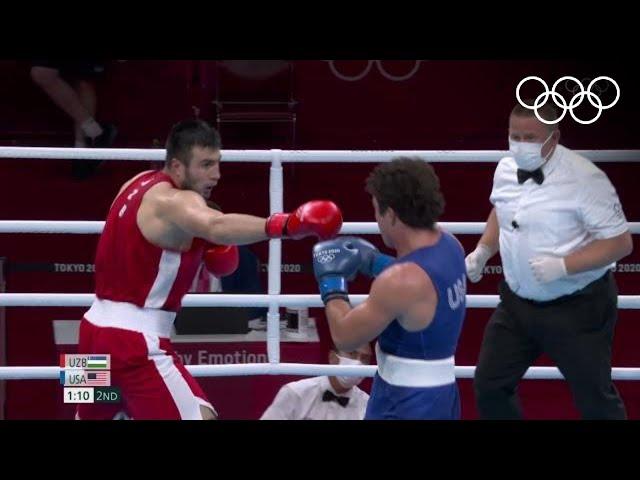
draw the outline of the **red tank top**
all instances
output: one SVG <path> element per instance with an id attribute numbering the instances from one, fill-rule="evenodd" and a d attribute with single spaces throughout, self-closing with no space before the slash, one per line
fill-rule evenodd
<path id="1" fill-rule="evenodd" d="M 176 187 L 170 177 L 161 171 L 153 171 L 140 176 L 118 195 L 109 211 L 103 232 L 98 244 L 95 264 L 96 296 L 101 299 L 135 304 L 140 307 L 161 309 L 175 312 L 180 309 L 183 296 L 188 292 L 202 259 L 205 242 L 195 237 L 189 250 L 185 252 L 163 249 L 150 243 L 144 237 L 137 224 L 137 213 L 144 195 L 153 186 L 162 182 L 167 182 Z"/>

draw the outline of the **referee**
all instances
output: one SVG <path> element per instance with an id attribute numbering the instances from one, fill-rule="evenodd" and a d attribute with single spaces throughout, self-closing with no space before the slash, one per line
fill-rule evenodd
<path id="1" fill-rule="evenodd" d="M 611 348 L 617 316 L 617 288 L 610 265 L 632 252 L 632 240 L 617 193 L 606 175 L 590 161 L 559 144 L 560 134 L 557 124 L 549 125 L 538 120 L 533 112 L 518 105 L 512 110 L 509 121 L 509 155 L 500 161 L 495 172 L 490 200 L 494 207 L 489 215 L 485 230 L 476 248 L 465 260 L 469 281 L 479 282 L 486 262 L 499 250 L 505 277 L 499 287 L 500 301 L 485 330 L 474 381 L 476 400 L 480 417 L 486 419 L 521 419 L 522 413 L 516 392 L 519 380 L 541 354 L 545 353 L 554 361 L 569 384 L 577 407 L 583 419 L 626 419 L 625 407 L 611 379 Z M 558 118 L 557 112 L 550 102 L 537 110 L 546 121 Z"/>

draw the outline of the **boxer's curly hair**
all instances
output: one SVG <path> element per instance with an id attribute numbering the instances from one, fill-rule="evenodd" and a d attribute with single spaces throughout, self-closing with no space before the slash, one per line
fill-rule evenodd
<path id="1" fill-rule="evenodd" d="M 444 210 L 445 201 L 440 189 L 440 182 L 432 166 L 422 159 L 417 157 L 397 157 L 390 162 L 378 165 L 370 174 L 366 181 L 366 191 L 376 198 L 380 213 L 384 214 L 388 208 L 392 208 L 399 218 L 408 226 L 418 228 L 432 229 Z"/>
<path id="2" fill-rule="evenodd" d="M 217 130 L 202 120 L 194 119 L 188 119 L 174 125 L 169 134 L 166 144 L 166 151 L 165 164 L 168 168 L 172 159 L 176 158 L 187 167 L 191 159 L 193 147 L 198 146 L 204 148 L 209 148 L 217 150 L 221 149 L 221 139 Z"/>

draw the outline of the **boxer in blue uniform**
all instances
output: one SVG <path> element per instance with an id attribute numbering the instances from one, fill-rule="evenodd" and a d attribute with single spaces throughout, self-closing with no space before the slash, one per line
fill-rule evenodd
<path id="1" fill-rule="evenodd" d="M 440 229 L 436 222 L 444 207 L 444 199 L 440 190 L 438 178 L 430 165 L 418 158 L 398 158 L 374 169 L 367 181 L 367 190 L 371 195 L 376 218 L 385 245 L 397 251 L 396 258 L 385 255 L 369 242 L 356 237 L 341 237 L 316 244 L 313 250 L 314 271 L 323 301 L 333 341 L 340 350 L 351 351 L 378 337 L 376 348 L 378 367 L 364 419 L 460 419 L 460 399 L 455 377 L 454 356 L 465 313 L 466 278 L 463 248 L 454 236 Z M 367 300 L 356 307 L 350 306 L 347 285 L 359 273 L 374 278 Z"/>

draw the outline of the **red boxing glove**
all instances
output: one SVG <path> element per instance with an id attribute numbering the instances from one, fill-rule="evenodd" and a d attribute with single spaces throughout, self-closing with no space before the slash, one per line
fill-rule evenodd
<path id="1" fill-rule="evenodd" d="M 279 213 L 271 215 L 267 220 L 265 229 L 266 233 L 269 238 L 286 238 L 299 239 L 310 236 L 315 236 L 323 240 L 334 238 L 340 230 L 343 222 L 342 213 L 335 203 L 327 200 L 314 200 L 306 203 L 302 205 L 294 212 L 290 214 L 286 213 Z"/>
<path id="2" fill-rule="evenodd" d="M 237 269 L 239 262 L 239 254 L 238 247 L 234 245 L 213 245 L 205 251 L 203 260 L 208 271 L 216 277 L 222 277 L 230 275 Z"/>

